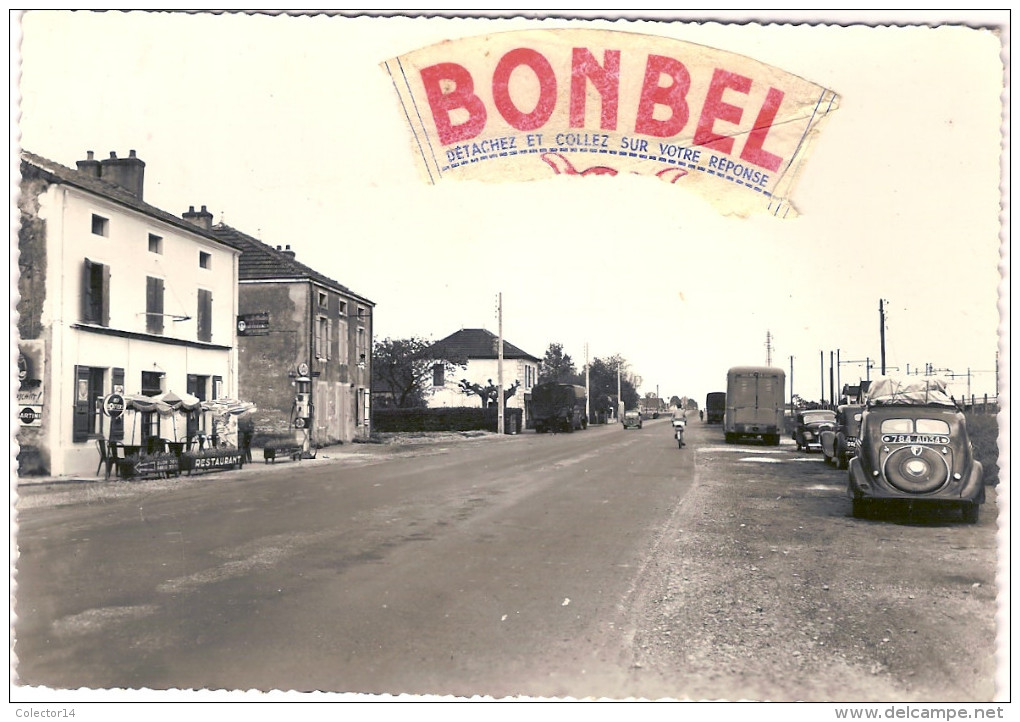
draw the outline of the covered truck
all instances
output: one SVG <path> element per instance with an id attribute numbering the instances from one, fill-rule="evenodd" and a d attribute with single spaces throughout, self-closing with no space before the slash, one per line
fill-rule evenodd
<path id="1" fill-rule="evenodd" d="M 587 428 L 586 407 L 586 392 L 583 386 L 554 382 L 536 384 L 531 390 L 531 407 L 534 426 L 537 433 L 544 433 L 550 431 L 571 431 Z"/>

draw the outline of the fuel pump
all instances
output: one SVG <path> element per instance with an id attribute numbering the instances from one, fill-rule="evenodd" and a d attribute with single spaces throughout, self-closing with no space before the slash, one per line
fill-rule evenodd
<path id="1" fill-rule="evenodd" d="M 302 442 L 303 451 L 308 451 L 312 412 L 311 393 L 311 378 L 306 375 L 300 375 L 294 378 L 295 391 L 294 414 L 293 426 L 303 438 L 298 439 Z"/>

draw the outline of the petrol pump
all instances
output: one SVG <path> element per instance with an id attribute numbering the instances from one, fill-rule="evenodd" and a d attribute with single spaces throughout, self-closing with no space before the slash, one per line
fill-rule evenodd
<path id="1" fill-rule="evenodd" d="M 312 419 L 311 379 L 307 374 L 308 369 L 306 364 L 301 364 L 298 369 L 298 375 L 294 378 L 295 394 L 293 425 L 298 434 L 297 441 L 301 442 L 302 450 L 306 455 L 310 450 L 310 434 Z"/>

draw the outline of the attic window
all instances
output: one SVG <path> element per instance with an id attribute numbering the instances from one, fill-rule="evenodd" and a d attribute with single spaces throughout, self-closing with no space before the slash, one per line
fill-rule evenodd
<path id="1" fill-rule="evenodd" d="M 157 235 L 149 233 L 148 238 L 148 249 L 150 253 L 163 254 L 163 238 Z"/>
<path id="2" fill-rule="evenodd" d="M 347 314 L 347 302 L 340 300 L 339 303 L 339 311 L 338 315 L 341 317 L 345 317 Z"/>
<path id="3" fill-rule="evenodd" d="M 317 292 L 318 304 L 321 307 L 327 307 L 328 303 L 328 298 L 327 293 L 319 291 L 321 292 Z"/>
<path id="4" fill-rule="evenodd" d="M 93 234 L 105 237 L 108 237 L 109 227 L 109 219 L 103 217 L 96 214 L 92 214 L 91 225 Z"/>
<path id="5" fill-rule="evenodd" d="M 206 269 L 211 269 L 211 262 L 212 258 L 210 253 L 199 251 L 199 264 L 201 268 Z"/>

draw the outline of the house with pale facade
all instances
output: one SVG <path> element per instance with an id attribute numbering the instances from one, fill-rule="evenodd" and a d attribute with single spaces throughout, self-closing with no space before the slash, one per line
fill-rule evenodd
<path id="1" fill-rule="evenodd" d="M 189 393 L 205 400 L 238 395 L 235 328 L 239 251 L 190 221 L 147 204 L 143 199 L 145 163 L 134 154 L 97 160 L 91 151 L 75 170 L 29 152 L 21 152 L 18 253 L 18 335 L 19 365 L 18 414 L 19 474 L 95 475 L 99 458 L 98 439 L 125 440 L 126 436 L 146 437 L 188 433 L 188 429 L 168 427 L 179 420 L 152 414 L 131 414 L 130 420 L 105 413 L 104 399 L 112 393 L 156 395 L 166 392 Z"/>
<path id="2" fill-rule="evenodd" d="M 428 402 L 429 407 L 473 406 L 483 404 L 479 396 L 465 394 L 460 385 L 461 380 L 482 386 L 499 383 L 499 337 L 486 329 L 462 329 L 432 345 L 433 355 L 436 359 Z M 531 426 L 531 390 L 537 382 L 540 359 L 503 339 L 503 387 L 508 389 L 516 385 L 515 393 L 507 399 L 506 408 L 522 408 L 525 427 Z M 466 368 L 458 369 L 453 377 L 447 374 L 445 364 L 441 363 L 441 359 L 466 359 Z"/>

